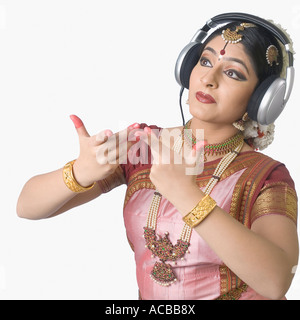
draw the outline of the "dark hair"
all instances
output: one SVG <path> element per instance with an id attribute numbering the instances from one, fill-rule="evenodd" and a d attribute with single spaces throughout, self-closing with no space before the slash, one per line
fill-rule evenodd
<path id="1" fill-rule="evenodd" d="M 260 83 L 270 76 L 273 75 L 280 75 L 283 67 L 283 62 L 282 51 L 277 39 L 276 39 L 274 35 L 267 30 L 259 26 L 246 28 L 237 32 L 243 36 L 242 40 L 240 43 L 244 46 L 245 50 L 249 57 Z M 273 66 L 269 65 L 266 58 L 266 53 L 267 49 L 270 45 L 274 45 L 278 49 L 279 53 L 278 60 L 279 65 L 273 64 Z M 205 42 L 203 48 L 205 47 L 207 43 L 217 36 L 222 34 L 222 30 L 229 28 L 233 30 L 243 22 L 235 22 L 227 25 L 217 30 L 211 34 Z"/>

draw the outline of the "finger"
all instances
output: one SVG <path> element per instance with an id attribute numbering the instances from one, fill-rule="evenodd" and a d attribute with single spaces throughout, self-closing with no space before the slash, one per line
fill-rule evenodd
<path id="1" fill-rule="evenodd" d="M 139 129 L 140 128 L 140 124 L 139 123 L 135 123 L 133 124 L 128 127 L 129 131 L 136 129 Z"/>
<path id="2" fill-rule="evenodd" d="M 143 131 L 136 131 L 134 135 L 149 146 L 151 150 L 151 154 L 153 157 L 153 163 L 156 164 L 160 162 L 160 149 L 162 149 L 162 143 L 159 138 L 155 135 L 149 127 L 145 127 Z"/>
<path id="3" fill-rule="evenodd" d="M 131 146 L 137 142 L 136 137 L 130 139 L 130 134 L 139 129 L 139 124 L 136 123 L 114 134 L 111 130 L 106 130 L 101 132 L 96 136 L 96 140 L 99 147 L 97 151 L 97 158 L 99 163 L 106 163 L 115 164 L 118 159 L 122 158 L 121 162 L 127 160 L 127 155 L 128 151 L 131 147 Z"/>
<path id="4" fill-rule="evenodd" d="M 96 142 L 99 144 L 101 144 L 107 141 L 107 139 L 113 135 L 113 132 L 111 130 L 107 129 L 102 131 L 96 135 Z"/>
<path id="5" fill-rule="evenodd" d="M 79 136 L 80 137 L 90 137 L 90 136 L 85 127 L 81 119 L 75 115 L 70 115 L 70 117 L 72 121 L 75 126 L 76 129 Z"/>
<path id="6" fill-rule="evenodd" d="M 202 173 L 204 168 L 204 148 L 206 144 L 206 141 L 202 140 L 200 140 L 193 146 L 192 150 L 188 155 L 184 157 L 185 162 L 188 166 L 186 169 L 186 174 L 189 175 L 198 175 Z"/>

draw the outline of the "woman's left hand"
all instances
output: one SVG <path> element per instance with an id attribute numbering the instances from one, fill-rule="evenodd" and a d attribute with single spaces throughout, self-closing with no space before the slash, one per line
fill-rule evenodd
<path id="1" fill-rule="evenodd" d="M 151 132 L 151 129 L 146 127 L 143 132 L 138 131 L 135 135 L 140 136 L 140 139 L 149 145 L 151 149 L 151 153 L 153 157 L 153 161 L 150 174 L 150 179 L 160 193 L 174 205 L 176 206 L 177 201 L 185 195 L 195 189 L 200 190 L 196 184 L 196 176 L 202 173 L 204 163 L 203 158 L 204 142 L 200 141 L 195 145 L 193 149 L 185 145 L 180 154 L 173 150 L 170 141 L 170 135 L 167 131 L 163 131 L 159 138 Z"/>

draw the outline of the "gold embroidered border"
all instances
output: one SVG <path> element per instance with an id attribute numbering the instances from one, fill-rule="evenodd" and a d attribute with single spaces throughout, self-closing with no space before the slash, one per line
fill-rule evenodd
<path id="1" fill-rule="evenodd" d="M 131 175 L 128 182 L 128 186 L 125 198 L 124 208 L 132 196 L 135 192 L 144 188 L 151 189 L 156 189 L 152 183 L 149 177 L 151 167 L 146 168 L 138 171 Z M 227 178 L 233 174 L 239 171 L 252 165 L 256 162 L 260 154 L 256 152 L 247 152 L 238 156 L 235 160 L 226 170 L 223 174 L 220 180 L 221 181 Z M 206 186 L 215 170 L 216 166 L 218 165 L 218 161 L 213 161 L 215 162 L 205 164 L 203 173 L 196 178 L 196 182 L 199 188 L 205 187 Z"/>
<path id="2" fill-rule="evenodd" d="M 262 189 L 260 194 L 256 200 L 253 207 L 251 215 L 251 224 L 257 219 L 265 215 L 272 214 L 277 214 L 285 216 L 289 218 L 297 225 L 297 197 L 296 193 L 288 184 L 284 183 L 273 183 L 266 186 Z"/>
<path id="3" fill-rule="evenodd" d="M 129 180 L 124 203 L 124 208 L 125 208 L 128 202 L 134 193 L 139 190 L 146 188 L 147 189 L 151 189 L 155 190 L 156 189 L 154 185 L 151 181 L 149 177 L 150 172 L 150 168 L 149 168 L 138 171 L 131 176 Z"/>
<path id="4" fill-rule="evenodd" d="M 243 224 L 249 228 L 250 228 L 250 223 L 251 201 L 253 196 L 257 190 L 258 185 L 262 182 L 263 177 L 274 167 L 278 164 L 278 162 L 262 154 L 258 154 L 257 158 L 252 158 L 252 163 L 242 175 L 239 179 L 234 189 L 230 210 L 230 215 Z"/>
<path id="5" fill-rule="evenodd" d="M 242 280 L 235 275 L 226 265 L 222 265 L 219 267 L 220 277 L 220 292 L 221 296 L 233 291 L 234 290 L 239 288 L 244 284 Z"/>
<path id="6" fill-rule="evenodd" d="M 248 287 L 246 284 L 243 284 L 241 287 L 233 289 L 230 291 L 222 295 L 215 300 L 239 300 L 243 292 L 246 292 Z"/>
<path id="7" fill-rule="evenodd" d="M 232 197 L 230 211 L 230 215 L 249 228 L 250 226 L 250 207 L 252 198 L 257 190 L 257 188 L 263 177 L 274 167 L 279 163 L 260 153 L 256 153 L 248 155 L 249 154 L 243 155 L 246 157 L 240 157 L 239 160 L 244 162 L 244 169 L 246 166 L 246 169 L 241 176 L 236 184 Z M 228 300 L 239 299 L 242 293 L 247 290 L 247 285 L 242 282 L 226 265 L 220 267 L 220 290 L 221 296 L 217 299 L 224 300 Z M 241 164 L 237 163 L 235 167 L 240 167 Z"/>

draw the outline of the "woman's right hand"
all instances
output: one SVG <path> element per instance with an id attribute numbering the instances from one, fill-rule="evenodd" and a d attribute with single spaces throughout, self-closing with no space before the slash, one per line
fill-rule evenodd
<path id="1" fill-rule="evenodd" d="M 120 163 L 124 163 L 127 158 L 127 153 L 131 146 L 136 143 L 138 139 L 135 141 L 128 141 L 129 133 L 133 133 L 139 129 L 139 124 L 134 124 L 122 131 L 115 134 L 110 130 L 105 130 L 94 136 L 90 136 L 80 118 L 72 114 L 70 117 L 74 124 L 78 134 L 80 146 L 80 154 L 73 166 L 73 173 L 75 178 L 80 185 L 84 187 L 90 186 L 96 181 L 102 180 L 115 172 Z"/>

